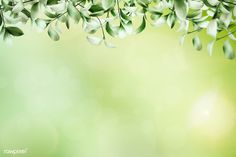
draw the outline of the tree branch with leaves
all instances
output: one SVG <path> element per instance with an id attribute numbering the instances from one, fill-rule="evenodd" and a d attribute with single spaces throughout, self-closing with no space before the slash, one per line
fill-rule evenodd
<path id="1" fill-rule="evenodd" d="M 207 48 L 210 55 L 212 55 L 214 44 L 220 40 L 224 40 L 223 49 L 226 58 L 231 59 L 235 57 L 233 46 L 231 45 L 236 39 L 234 35 L 236 32 L 236 0 L 24 0 L 0 0 L 0 34 L 4 41 L 15 37 L 24 35 L 22 29 L 25 24 L 29 23 L 41 30 L 47 30 L 48 34 L 51 39 L 56 41 L 60 39 L 61 27 L 64 24 L 66 28 L 70 29 L 71 22 L 81 25 L 83 30 L 90 35 L 86 36 L 90 43 L 97 45 L 104 43 L 107 47 L 114 47 L 114 45 L 109 42 L 107 38 L 108 35 L 114 37 L 123 38 L 128 35 L 141 33 L 146 27 L 147 22 L 156 28 L 166 23 L 172 30 L 175 27 L 180 27 L 176 30 L 181 33 L 180 42 L 182 44 L 186 36 L 190 34 L 195 34 L 192 40 L 193 45 L 196 50 L 201 50 L 203 46 L 200 38 L 199 37 L 199 33 L 205 30 L 208 35 L 212 37 L 212 41 L 207 44 Z"/>

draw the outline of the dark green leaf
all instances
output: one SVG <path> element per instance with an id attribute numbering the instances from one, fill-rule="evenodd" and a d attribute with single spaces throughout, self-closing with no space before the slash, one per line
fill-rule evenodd
<path id="1" fill-rule="evenodd" d="M 146 25 L 146 21 L 144 17 L 143 18 L 141 25 L 137 28 L 136 32 L 137 33 L 135 34 L 140 33 L 145 29 Z"/>
<path id="2" fill-rule="evenodd" d="M 95 4 L 97 5 L 92 5 L 89 10 L 92 14 L 93 13 L 99 12 L 104 10 L 102 6 L 99 4 Z"/>
<path id="3" fill-rule="evenodd" d="M 228 40 L 226 41 L 225 42 L 223 46 L 223 49 L 225 57 L 228 59 L 234 59 L 235 57 L 234 49 L 233 48 Z"/>
<path id="4" fill-rule="evenodd" d="M 106 24 L 106 30 L 108 34 L 114 37 L 117 35 L 117 34 L 108 21 Z"/>
<path id="5" fill-rule="evenodd" d="M 14 36 L 20 36 L 24 35 L 23 31 L 17 27 L 6 27 L 5 29 L 7 30 L 5 31 Z"/>
<path id="6" fill-rule="evenodd" d="M 47 0 L 47 5 L 51 5 L 58 4 L 58 0 Z"/>

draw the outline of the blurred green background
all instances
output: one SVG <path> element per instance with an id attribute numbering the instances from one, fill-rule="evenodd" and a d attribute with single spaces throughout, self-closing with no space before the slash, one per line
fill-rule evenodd
<path id="1" fill-rule="evenodd" d="M 52 42 L 46 33 L 38 33 L 30 28 L 26 28 L 25 36 L 14 39 L 13 45 L 9 46 L 1 41 L 0 50 L 0 157 L 11 156 L 13 155 L 4 153 L 4 149 L 27 149 L 27 153 L 14 156 L 37 157 L 236 157 L 236 151 L 236 87 L 235 60 L 231 61 L 224 58 L 220 45 L 214 48 L 214 55 L 210 57 L 205 49 L 199 52 L 195 51 L 191 44 L 191 37 L 187 38 L 184 45 L 180 46 L 178 40 L 179 34 L 165 26 L 157 29 L 149 26 L 142 34 L 121 39 L 110 39 L 117 47 L 112 50 L 103 46 L 92 46 L 86 40 L 86 34 L 82 32 L 80 26 L 74 26 L 70 31 L 64 30 L 60 42 Z M 209 37 L 203 36 L 205 41 Z"/>

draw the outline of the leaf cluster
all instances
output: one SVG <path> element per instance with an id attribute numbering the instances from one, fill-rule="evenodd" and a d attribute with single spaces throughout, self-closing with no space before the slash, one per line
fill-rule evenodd
<path id="1" fill-rule="evenodd" d="M 236 2 L 233 0 L 0 0 L 0 34 L 3 40 L 8 40 L 14 37 L 21 36 L 24 34 L 21 28 L 23 24 L 30 23 L 38 29 L 43 31 L 46 30 L 50 38 L 55 41 L 60 40 L 61 28 L 63 25 L 68 29 L 70 29 L 71 23 L 79 24 L 85 32 L 89 34 L 87 38 L 90 43 L 97 45 L 104 43 L 107 47 L 114 47 L 114 45 L 107 41 L 107 36 L 122 38 L 126 37 L 128 35 L 140 33 L 145 30 L 147 23 L 149 23 L 155 27 L 159 27 L 164 24 L 167 24 L 171 29 L 178 27 L 177 31 L 181 33 L 180 43 L 182 43 L 187 35 L 191 34 L 195 34 L 192 40 L 193 47 L 198 51 L 202 49 L 203 45 L 198 34 L 204 30 L 212 39 L 207 45 L 208 53 L 212 55 L 214 44 L 220 40 L 225 40 L 222 49 L 226 58 L 231 59 L 235 58 L 234 49 L 231 43 L 236 40 L 234 35 L 236 32 Z"/>

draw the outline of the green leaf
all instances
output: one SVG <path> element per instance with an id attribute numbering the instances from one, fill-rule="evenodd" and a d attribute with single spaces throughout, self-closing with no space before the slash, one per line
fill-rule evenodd
<path id="1" fill-rule="evenodd" d="M 226 41 L 225 42 L 223 46 L 223 49 L 225 57 L 228 59 L 234 59 L 235 55 L 234 50 L 229 41 L 228 40 Z"/>
<path id="2" fill-rule="evenodd" d="M 38 13 L 40 8 L 39 9 L 40 5 L 37 1 L 37 3 L 33 4 L 31 8 L 31 15 L 34 19 L 36 17 Z"/>
<path id="3" fill-rule="evenodd" d="M 215 40 L 213 41 L 208 43 L 207 48 L 209 55 L 212 56 L 213 47 L 215 42 Z"/>
<path id="4" fill-rule="evenodd" d="M 21 1 L 20 1 L 13 7 L 12 11 L 13 13 L 17 13 L 21 12 L 24 8 L 23 2 Z"/>
<path id="5" fill-rule="evenodd" d="M 0 27 L 2 24 L 2 17 L 0 15 Z"/>
<path id="6" fill-rule="evenodd" d="M 50 11 L 46 10 L 45 9 L 44 13 L 47 17 L 52 18 L 56 18 L 58 15 L 55 13 L 51 13 Z"/>
<path id="7" fill-rule="evenodd" d="M 207 29 L 207 34 L 211 35 L 212 37 L 216 38 L 217 32 L 217 23 L 216 19 L 213 19 L 213 20 L 209 22 Z"/>
<path id="8" fill-rule="evenodd" d="M 107 10 L 115 5 L 115 0 L 102 0 L 101 3 L 102 3 L 102 7 L 106 10 Z"/>
<path id="9" fill-rule="evenodd" d="M 53 5 L 58 4 L 58 0 L 47 0 L 47 5 Z"/>
<path id="10" fill-rule="evenodd" d="M 185 20 L 186 16 L 187 16 L 187 12 L 188 8 L 187 7 L 187 2 L 186 4 L 185 0 L 175 0 L 174 3 L 175 10 L 177 17 L 181 20 Z"/>
<path id="11" fill-rule="evenodd" d="M 17 27 L 6 27 L 5 29 L 7 30 L 5 31 L 14 36 L 20 36 L 24 35 L 23 31 Z"/>
<path id="12" fill-rule="evenodd" d="M 66 26 L 68 30 L 70 27 L 69 17 L 66 22 Z"/>
<path id="13" fill-rule="evenodd" d="M 130 21 L 130 17 L 125 14 L 121 9 L 120 12 L 120 16 L 122 19 L 122 21 L 126 22 Z"/>
<path id="14" fill-rule="evenodd" d="M 173 28 L 175 24 L 176 18 L 175 14 L 174 13 L 170 13 L 167 18 L 167 23 L 170 28 Z"/>
<path id="15" fill-rule="evenodd" d="M 39 29 L 44 30 L 48 25 L 50 21 L 43 19 L 38 18 L 38 19 L 35 20 L 35 22 L 38 28 L 41 28 Z"/>
<path id="16" fill-rule="evenodd" d="M 135 33 L 137 34 L 142 32 L 145 28 L 146 26 L 146 21 L 144 16 L 141 24 L 137 29 Z"/>
<path id="17" fill-rule="evenodd" d="M 51 27 L 49 27 L 48 32 L 49 37 L 53 40 L 56 41 L 58 41 L 60 38 L 59 34 L 56 32 L 58 31 L 56 31 Z"/>
<path id="18" fill-rule="evenodd" d="M 114 46 L 112 43 L 105 41 L 104 42 L 105 46 L 109 48 L 115 48 L 115 44 Z"/>
<path id="19" fill-rule="evenodd" d="M 87 36 L 87 39 L 91 44 L 96 45 L 100 45 L 102 43 L 103 39 L 98 37 L 92 36 Z"/>
<path id="20" fill-rule="evenodd" d="M 31 18 L 31 14 L 27 9 L 23 9 L 21 12 L 25 14 L 28 18 Z"/>
<path id="21" fill-rule="evenodd" d="M 117 32 L 114 30 L 109 22 L 108 23 L 107 21 L 106 26 L 105 28 L 108 34 L 114 37 L 117 35 Z"/>
<path id="22" fill-rule="evenodd" d="M 95 4 L 97 5 L 92 5 L 89 10 L 91 13 L 95 13 L 100 12 L 104 10 L 102 6 L 99 4 Z"/>
<path id="23" fill-rule="evenodd" d="M 196 50 L 200 51 L 202 48 L 202 44 L 200 38 L 197 36 L 195 36 L 192 40 L 193 45 Z"/>
<path id="24" fill-rule="evenodd" d="M 208 7 L 212 7 L 217 5 L 218 3 L 219 5 L 219 1 L 217 0 L 203 0 L 203 1 Z"/>
<path id="25" fill-rule="evenodd" d="M 77 24 L 79 22 L 81 17 L 79 12 L 76 8 L 72 3 L 69 3 L 67 8 L 68 14 L 73 20 L 74 18 L 74 20 Z"/>

